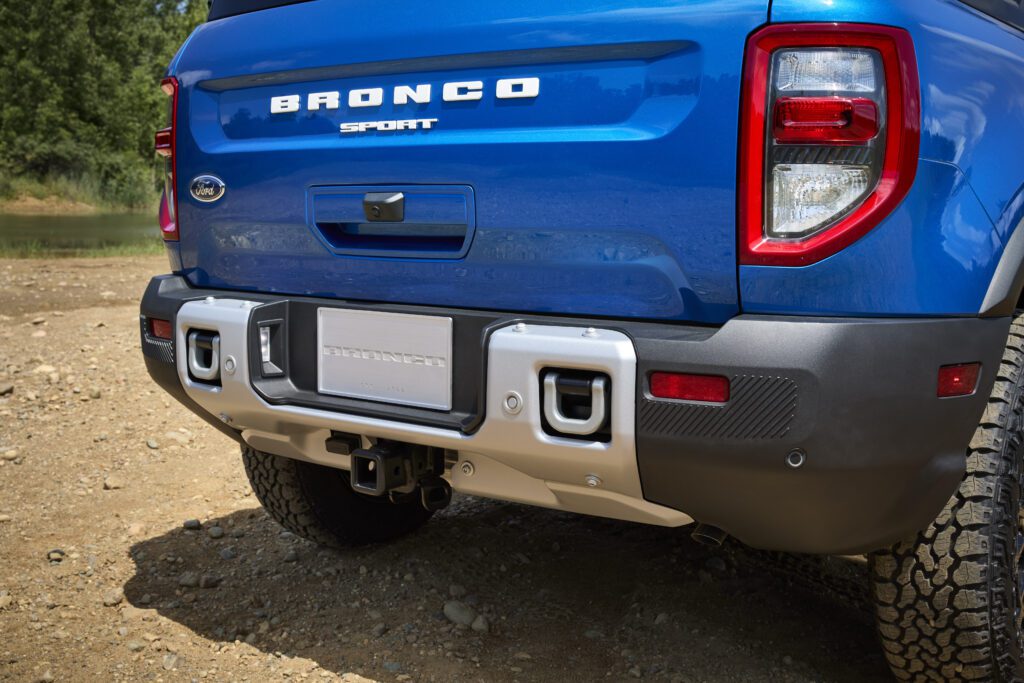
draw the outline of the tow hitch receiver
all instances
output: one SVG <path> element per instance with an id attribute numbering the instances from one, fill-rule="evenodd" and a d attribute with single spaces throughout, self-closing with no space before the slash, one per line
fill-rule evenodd
<path id="1" fill-rule="evenodd" d="M 382 440 L 370 448 L 360 448 L 351 453 L 351 487 L 358 492 L 375 496 L 391 495 L 400 496 L 420 490 L 421 500 L 425 508 L 434 510 L 444 508 L 450 500 L 451 494 L 450 485 L 440 476 L 444 470 L 444 449 Z"/>

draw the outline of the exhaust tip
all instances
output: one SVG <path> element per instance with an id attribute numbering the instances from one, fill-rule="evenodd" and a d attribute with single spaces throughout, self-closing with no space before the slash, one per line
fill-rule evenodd
<path id="1" fill-rule="evenodd" d="M 712 525 L 699 524 L 691 534 L 691 538 L 695 541 L 703 545 L 715 547 L 721 547 L 727 537 L 726 532 L 719 528 Z"/>

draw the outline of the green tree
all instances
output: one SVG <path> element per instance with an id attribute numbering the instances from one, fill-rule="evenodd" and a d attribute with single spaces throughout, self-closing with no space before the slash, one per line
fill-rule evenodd
<path id="1" fill-rule="evenodd" d="M 155 0 L 4 0 L 0 5 L 0 176 L 47 181 L 66 178 L 94 189 L 102 201 L 126 205 L 143 205 L 151 202 L 159 177 L 152 152 L 154 131 L 166 123 L 167 103 L 158 83 L 179 45 L 206 16 L 206 0 L 166 2 Z"/>

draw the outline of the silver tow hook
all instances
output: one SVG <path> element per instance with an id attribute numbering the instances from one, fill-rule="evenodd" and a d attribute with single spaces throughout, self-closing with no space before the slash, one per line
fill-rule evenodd
<path id="1" fill-rule="evenodd" d="M 583 379 L 578 379 L 566 376 L 554 371 L 547 371 L 543 377 L 544 391 L 544 415 L 551 428 L 563 434 L 586 436 L 596 433 L 605 423 L 607 415 L 607 398 L 608 378 L 599 374 Z M 584 403 L 589 405 L 589 414 L 586 418 L 565 416 L 562 406 L 562 399 L 567 395 L 575 395 L 582 398 Z"/>
<path id="2" fill-rule="evenodd" d="M 195 379 L 206 382 L 214 382 L 220 377 L 220 339 L 219 334 L 210 331 L 198 330 L 191 330 L 187 336 L 187 362 L 190 375 Z"/>

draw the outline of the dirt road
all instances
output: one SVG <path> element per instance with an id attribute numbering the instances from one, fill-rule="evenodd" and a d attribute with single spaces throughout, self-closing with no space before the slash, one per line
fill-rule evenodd
<path id="1" fill-rule="evenodd" d="M 686 531 L 653 528 L 462 497 L 418 534 L 394 544 L 341 554 L 323 551 L 284 532 L 264 515 L 249 490 L 236 446 L 159 391 L 146 374 L 139 351 L 136 303 L 150 274 L 167 269 L 163 258 L 0 262 L 0 647 L 0 680 L 198 680 L 561 681 L 628 680 L 681 681 L 879 681 L 888 675 L 868 617 L 849 603 L 792 584 L 782 575 L 764 570 L 743 550 L 710 551 L 689 541 Z M 445 603 L 455 600 L 486 619 L 486 632 L 455 625 L 444 616 Z"/>

